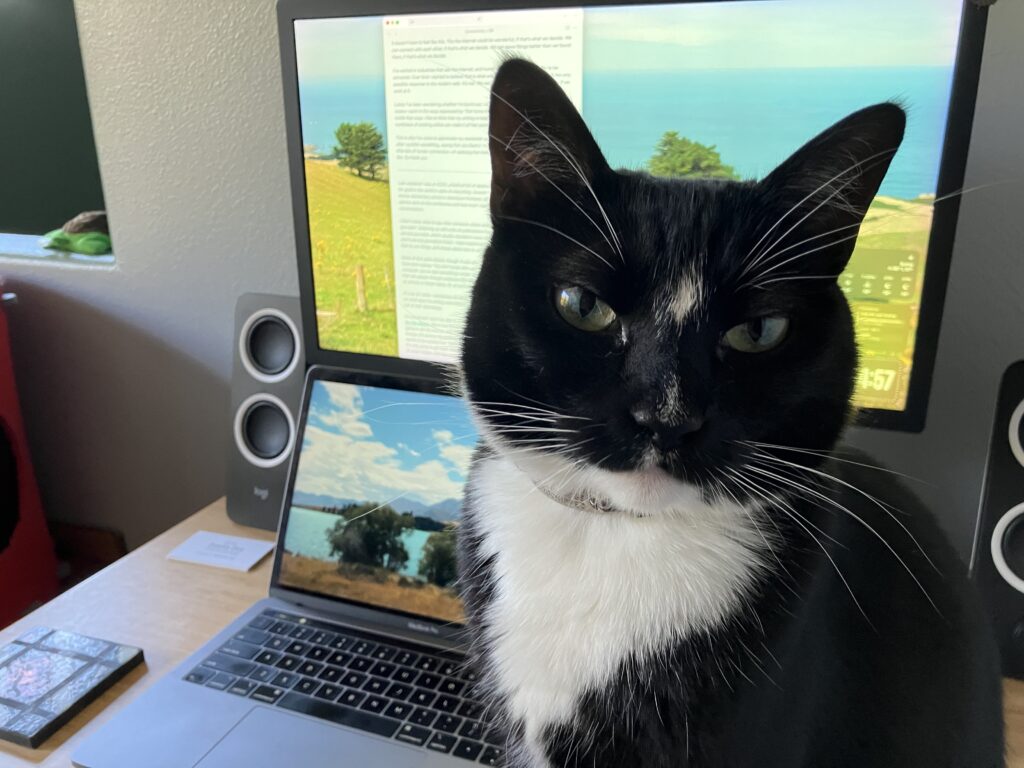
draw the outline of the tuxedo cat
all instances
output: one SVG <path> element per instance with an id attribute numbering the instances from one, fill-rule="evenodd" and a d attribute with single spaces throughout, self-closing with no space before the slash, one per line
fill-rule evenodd
<path id="1" fill-rule="evenodd" d="M 857 356 L 850 310 L 836 279 L 848 262 L 862 220 L 903 137 L 905 113 L 893 104 L 878 104 L 849 116 L 807 143 L 760 182 L 665 179 L 610 168 L 579 114 L 552 78 L 530 62 L 511 58 L 495 75 L 490 108 L 492 238 L 474 289 L 463 342 L 463 388 L 483 438 L 471 467 L 460 538 L 461 581 L 474 653 L 483 671 L 483 688 L 508 725 L 508 766 L 829 768 L 874 766 L 984 768 L 1003 765 L 1001 690 L 995 646 L 961 563 L 928 511 L 897 480 L 862 456 L 833 453 L 849 419 Z"/>

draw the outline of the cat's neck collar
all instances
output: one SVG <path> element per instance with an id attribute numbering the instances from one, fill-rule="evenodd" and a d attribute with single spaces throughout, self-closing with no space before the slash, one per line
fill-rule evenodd
<path id="1" fill-rule="evenodd" d="M 576 491 L 571 494 L 558 494 L 539 483 L 534 482 L 534 486 L 544 495 L 553 501 L 563 506 L 581 511 L 604 514 L 620 511 L 611 501 L 604 497 L 582 491 Z"/>

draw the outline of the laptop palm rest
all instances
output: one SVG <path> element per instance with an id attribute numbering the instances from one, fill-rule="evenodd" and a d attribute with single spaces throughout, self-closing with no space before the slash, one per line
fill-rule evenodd
<path id="1" fill-rule="evenodd" d="M 207 755 L 196 764 L 195 768 L 280 768 L 284 766 L 300 766 L 306 768 L 418 768 L 428 762 L 430 755 L 394 742 L 320 723 L 276 709 L 255 706 Z"/>

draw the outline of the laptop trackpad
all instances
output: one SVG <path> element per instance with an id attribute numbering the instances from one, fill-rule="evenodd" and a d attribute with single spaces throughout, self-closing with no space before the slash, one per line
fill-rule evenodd
<path id="1" fill-rule="evenodd" d="M 423 752 L 366 734 L 316 722 L 283 710 L 255 707 L 197 764 L 195 768 L 280 768 L 284 766 L 300 766 L 307 768 L 418 768 L 431 756 Z"/>

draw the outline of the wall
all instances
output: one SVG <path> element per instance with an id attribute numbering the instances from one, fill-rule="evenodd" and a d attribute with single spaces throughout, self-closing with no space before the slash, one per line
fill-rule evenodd
<path id="1" fill-rule="evenodd" d="M 223 493 L 233 310 L 236 296 L 250 290 L 297 294 L 273 1 L 241 0 L 154 2 L 115 0 L 80 0 L 76 6 L 91 111 L 117 262 L 113 269 L 2 261 L 0 271 L 21 297 L 11 319 L 24 411 L 48 515 L 123 530 L 131 547 L 139 544 Z"/>
<path id="2" fill-rule="evenodd" d="M 296 293 L 273 4 L 270 0 L 143 2 L 139 0 L 78 0 L 76 7 L 101 169 L 118 262 L 112 271 L 3 263 L 0 272 L 12 276 L 24 298 L 13 319 L 25 408 L 46 501 L 52 516 L 123 528 L 135 546 L 222 492 L 233 305 L 237 294 L 250 290 Z M 850 438 L 899 469 L 935 483 L 921 488 L 965 553 L 971 540 L 997 381 L 1004 366 L 1024 354 L 1021 290 L 1024 279 L 1024 183 L 965 195 L 938 358 L 930 419 L 923 435 L 859 432 Z M 1024 176 L 1024 48 L 1024 3 L 1001 0 L 992 9 L 967 185 Z"/>

